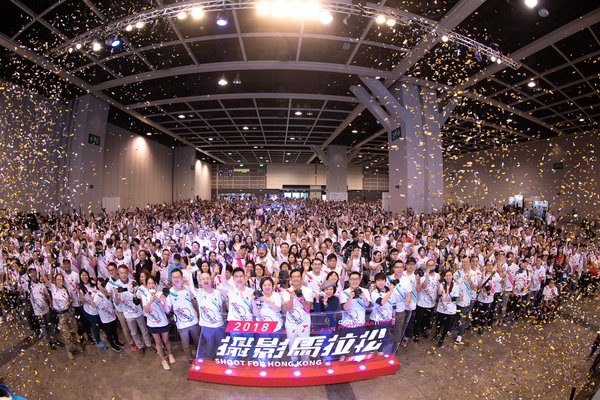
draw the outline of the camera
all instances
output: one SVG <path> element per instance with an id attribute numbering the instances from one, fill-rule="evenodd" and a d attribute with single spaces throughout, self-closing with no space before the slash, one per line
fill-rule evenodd
<path id="1" fill-rule="evenodd" d="M 486 285 L 484 288 L 485 291 L 487 295 L 490 295 L 491 293 L 491 289 L 490 285 Z"/>
<path id="2" fill-rule="evenodd" d="M 395 279 L 391 280 L 390 284 L 396 286 L 399 284 L 399 279 Z"/>
<path id="3" fill-rule="evenodd" d="M 415 273 L 417 275 L 420 277 L 424 277 L 425 274 L 424 271 L 420 268 L 416 270 Z"/>
<path id="4" fill-rule="evenodd" d="M 133 280 L 131 281 L 132 287 L 138 287 L 139 285 L 137 281 L 135 280 Z"/>
<path id="5" fill-rule="evenodd" d="M 255 298 L 259 298 L 263 296 L 263 292 L 260 290 L 255 290 L 253 295 L 254 295 Z"/>
<path id="6" fill-rule="evenodd" d="M 295 295 L 299 298 L 303 297 L 303 293 L 301 289 L 297 289 L 295 290 L 294 291 Z"/>
<path id="7" fill-rule="evenodd" d="M 156 290 L 154 289 L 149 289 L 149 294 L 152 295 L 156 294 Z"/>
<path id="8" fill-rule="evenodd" d="M 169 288 L 165 287 L 162 289 L 162 293 L 165 297 L 169 296 L 170 292 Z"/>
<path id="9" fill-rule="evenodd" d="M 124 287 L 118 287 L 117 289 L 118 293 L 120 293 L 127 292 L 128 290 L 128 288 Z"/>
<path id="10" fill-rule="evenodd" d="M 354 294 L 355 298 L 357 298 L 361 296 L 362 294 L 362 289 L 359 287 L 358 287 L 354 289 Z"/>
<path id="11" fill-rule="evenodd" d="M 325 294 L 324 293 L 321 293 L 319 294 L 319 298 L 322 302 L 325 298 Z"/>

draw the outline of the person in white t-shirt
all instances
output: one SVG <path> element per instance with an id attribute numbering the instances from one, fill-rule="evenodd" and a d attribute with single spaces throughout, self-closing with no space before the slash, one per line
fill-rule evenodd
<path id="1" fill-rule="evenodd" d="M 304 285 L 308 287 L 312 290 L 313 294 L 316 294 L 320 292 L 320 288 L 326 279 L 327 274 L 322 271 L 322 266 L 323 262 L 319 258 L 315 258 L 311 263 L 312 271 L 306 271 L 304 274 Z"/>
<path id="2" fill-rule="evenodd" d="M 44 282 L 39 279 L 38 270 L 32 265 L 28 267 L 28 279 L 27 284 L 24 285 L 24 290 L 28 295 L 32 308 L 34 314 L 37 318 L 43 334 L 47 341 L 50 348 L 55 350 L 57 344 L 61 344 L 58 339 L 55 324 L 51 322 L 50 305 L 51 299 L 47 288 Z"/>
<path id="3" fill-rule="evenodd" d="M 99 333 L 101 324 L 97 308 L 93 301 L 94 294 L 97 292 L 96 284 L 90 280 L 88 272 L 82 269 L 78 276 L 81 282 L 77 289 L 77 293 L 83 303 L 82 310 L 82 316 L 91 328 L 95 341 L 99 348 L 105 350 L 109 348 L 105 343 L 101 341 Z"/>
<path id="4" fill-rule="evenodd" d="M 453 274 L 451 270 L 447 270 L 443 275 L 443 279 L 438 287 L 438 294 L 439 296 L 437 310 L 436 308 L 437 316 L 436 318 L 437 322 L 436 334 L 433 338 L 441 337 L 437 343 L 437 347 L 442 347 L 445 338 L 453 329 L 456 322 L 457 312 L 457 306 L 456 301 L 459 295 L 460 289 L 454 280 Z"/>
<path id="5" fill-rule="evenodd" d="M 396 292 L 392 283 L 388 288 L 386 285 L 386 276 L 384 272 L 379 272 L 374 276 L 375 288 L 370 295 L 373 307 L 370 316 L 371 321 L 377 323 L 380 328 L 386 327 L 386 337 L 383 341 L 388 344 L 381 351 L 382 354 L 390 354 L 392 351 L 394 346 L 393 331 L 396 313 L 394 305 L 396 301 Z"/>
<path id="6" fill-rule="evenodd" d="M 107 290 L 104 281 L 103 281 L 97 285 L 98 290 L 94 294 L 92 299 L 93 303 L 96 307 L 101 323 L 101 327 L 105 334 L 113 351 L 120 352 L 125 345 L 119 342 L 117 330 L 117 318 L 113 303 Z"/>
<path id="7" fill-rule="evenodd" d="M 169 363 L 173 364 L 176 361 L 172 353 L 171 344 L 169 338 L 169 322 L 166 313 L 165 293 L 157 292 L 157 285 L 154 277 L 143 272 L 140 275 L 142 286 L 139 287 L 136 295 L 141 299 L 143 311 L 147 319 L 147 326 L 155 341 L 157 353 L 160 357 L 162 366 L 166 371 L 171 369 Z M 163 352 L 163 344 L 167 350 L 168 362 Z M 145 283 L 141 280 L 145 278 Z"/>
<path id="8" fill-rule="evenodd" d="M 283 319 L 281 311 L 283 302 L 280 294 L 274 291 L 275 283 L 271 277 L 263 277 L 260 283 L 260 290 L 255 291 L 252 305 L 254 315 L 257 321 L 272 321 L 277 323 L 274 329 L 273 336 L 280 334 L 283 328 Z"/>
<path id="9" fill-rule="evenodd" d="M 485 262 L 485 269 L 478 286 L 476 300 L 473 311 L 473 326 L 478 327 L 478 333 L 481 334 L 484 332 L 484 328 L 491 329 L 492 319 L 492 304 L 494 300 L 495 290 L 501 280 L 500 275 L 494 270 L 493 261 L 489 260 Z"/>
<path id="10" fill-rule="evenodd" d="M 199 314 L 200 335 L 197 352 L 197 358 L 213 360 L 216 356 L 217 349 L 225 335 L 224 320 L 224 303 L 226 294 L 226 290 L 214 289 L 212 283 L 213 280 L 209 272 L 202 272 L 199 276 L 199 283 L 200 287 L 195 291 L 196 300 L 198 304 Z"/>
<path id="11" fill-rule="evenodd" d="M 398 347 L 404 338 L 406 321 L 410 314 L 405 311 L 410 303 L 411 293 L 411 282 L 404 274 L 405 266 L 404 262 L 400 260 L 395 260 L 392 266 L 393 274 L 387 277 L 387 282 L 389 286 L 393 285 L 395 293 L 395 305 L 396 313 L 394 326 L 395 342 Z"/>
<path id="12" fill-rule="evenodd" d="M 303 281 L 302 277 L 303 273 L 302 269 L 297 268 L 291 271 L 290 276 L 291 287 L 281 292 L 282 300 L 287 312 L 285 325 L 286 335 L 289 341 L 290 348 L 292 349 L 297 338 L 309 337 L 311 328 L 311 317 L 310 313 L 313 302 L 313 293 L 311 289 L 302 285 Z M 298 357 L 295 355 L 291 356 L 292 361 L 296 361 Z M 308 355 L 302 355 L 303 360 L 308 360 Z"/>
<path id="13" fill-rule="evenodd" d="M 370 294 L 368 290 L 359 286 L 361 282 L 361 273 L 354 271 L 349 274 L 349 287 L 343 291 L 340 297 L 340 303 L 344 311 L 340 322 L 340 326 L 346 328 L 353 328 L 364 327 L 366 320 L 366 312 L 371 303 Z"/>
<path id="14" fill-rule="evenodd" d="M 134 295 L 137 289 L 137 283 L 129 279 L 129 270 L 124 264 L 118 267 L 119 280 L 118 287 L 113 288 L 113 297 L 115 305 L 122 306 L 123 313 L 134 342 L 138 350 L 138 355 L 142 357 L 145 353 L 145 348 L 150 348 L 152 345 L 151 339 L 141 305 L 141 300 Z"/>
<path id="15" fill-rule="evenodd" d="M 176 324 L 182 343 L 183 349 L 188 361 L 192 361 L 195 354 L 191 352 L 190 345 L 190 338 L 197 347 L 199 341 L 200 329 L 197 309 L 198 309 L 197 302 L 191 289 L 184 284 L 183 272 L 179 269 L 175 269 L 171 271 L 171 280 L 173 284 L 166 299 L 166 305 L 168 310 L 172 310 L 175 316 Z"/>
<path id="16" fill-rule="evenodd" d="M 541 314 L 540 318 L 542 322 L 548 322 L 554 316 L 554 312 L 558 303 L 559 292 L 554 279 L 551 279 L 548 284 L 544 287 L 543 292 L 542 305 L 541 310 Z"/>
<path id="17" fill-rule="evenodd" d="M 424 276 L 419 278 L 417 284 L 417 304 L 415 320 L 415 325 L 413 335 L 413 340 L 418 341 L 419 336 L 423 336 L 424 338 L 428 338 L 427 331 L 430 327 L 434 309 L 437 301 L 438 288 L 440 277 L 435 271 L 435 261 L 430 259 L 429 258 L 425 264 L 425 271 Z"/>

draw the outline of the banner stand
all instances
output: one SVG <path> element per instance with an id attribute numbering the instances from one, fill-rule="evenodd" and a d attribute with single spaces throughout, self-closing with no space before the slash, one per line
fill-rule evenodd
<path id="1" fill-rule="evenodd" d="M 395 374 L 401 363 L 392 355 L 369 354 L 350 357 L 342 361 L 324 362 L 320 360 L 316 361 L 299 361 L 293 366 L 288 366 L 292 363 L 278 362 L 266 362 L 237 360 L 223 360 L 219 361 L 196 359 L 190 365 L 187 379 L 220 384 L 246 386 L 271 387 L 309 386 L 342 383 L 370 379 L 375 377 Z"/>

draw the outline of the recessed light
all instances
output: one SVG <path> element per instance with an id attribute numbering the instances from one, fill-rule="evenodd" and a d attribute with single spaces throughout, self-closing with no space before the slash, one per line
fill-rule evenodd
<path id="1" fill-rule="evenodd" d="M 151 132 L 147 132 L 146 134 L 147 136 L 151 136 L 153 134 Z"/>
<path id="2" fill-rule="evenodd" d="M 207 139 L 210 141 L 213 141 L 213 138 L 211 137 Z"/>
<path id="3" fill-rule="evenodd" d="M 295 114 L 297 116 L 301 116 L 302 114 L 302 112 L 300 111 L 296 111 Z"/>
<path id="4" fill-rule="evenodd" d="M 228 82 L 225 78 L 221 78 L 218 82 L 218 83 L 220 86 L 224 86 L 228 84 Z"/>
<path id="5" fill-rule="evenodd" d="M 355 134 L 359 132 L 355 129 L 353 130 L 352 131 L 353 134 Z"/>
<path id="6" fill-rule="evenodd" d="M 525 0 L 524 2 L 527 7 L 532 8 L 536 7 L 538 3 L 538 0 Z"/>
<path id="7" fill-rule="evenodd" d="M 249 130 L 249 127 L 247 126 L 245 126 L 241 129 L 245 130 Z"/>
<path id="8" fill-rule="evenodd" d="M 290 137 L 290 140 L 295 140 L 295 137 Z"/>
<path id="9" fill-rule="evenodd" d="M 288 153 L 285 154 L 288 155 L 288 156 L 292 154 L 288 152 Z"/>
<path id="10" fill-rule="evenodd" d="M 533 88 L 536 86 L 536 82 L 532 80 L 533 81 L 528 82 L 528 87 Z"/>
<path id="11" fill-rule="evenodd" d="M 580 122 L 584 122 L 586 120 L 584 118 L 580 118 L 579 120 Z"/>
<path id="12" fill-rule="evenodd" d="M 229 151 L 228 155 L 232 155 L 231 151 L 230 153 Z"/>
<path id="13" fill-rule="evenodd" d="M 179 117 L 177 118 L 181 119 L 185 119 L 187 117 L 183 114 L 181 114 L 177 116 Z"/>
<path id="14" fill-rule="evenodd" d="M 257 146 L 252 147 L 255 149 L 256 149 L 259 147 Z"/>

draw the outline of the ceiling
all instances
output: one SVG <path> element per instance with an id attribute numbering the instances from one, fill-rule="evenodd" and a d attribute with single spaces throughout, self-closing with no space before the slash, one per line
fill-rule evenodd
<path id="1" fill-rule="evenodd" d="M 320 162 L 311 148 L 337 144 L 346 145 L 357 154 L 352 163 L 384 166 L 387 162 L 387 136 L 380 125 L 352 94 L 350 87 L 361 83 L 360 76 L 378 77 L 389 85 L 398 79 L 435 88 L 442 103 L 450 98 L 458 104 L 443 128 L 445 156 L 494 147 L 501 147 L 558 136 L 598 130 L 600 119 L 600 6 L 596 1 L 539 0 L 539 6 L 529 10 L 521 0 L 486 0 L 388 1 L 377 4 L 422 16 L 446 28 L 498 50 L 522 64 L 516 69 L 489 62 L 463 46 L 433 38 L 413 25 L 389 27 L 364 16 L 334 13 L 331 25 L 292 20 L 274 21 L 258 16 L 255 9 L 230 10 L 228 25 L 221 27 L 215 24 L 216 13 L 207 13 L 201 21 L 158 18 L 143 29 L 118 33 L 123 45 L 113 48 L 107 45 L 95 52 L 85 48 L 71 53 L 51 51 L 85 32 L 143 12 L 178 2 L 166 0 L 3 0 L 0 4 L 0 77 L 65 101 L 90 92 L 111 102 L 111 122 L 168 145 L 190 144 L 199 150 L 199 158 L 221 163 L 303 163 Z M 230 82 L 225 87 L 217 84 L 221 77 Z M 532 79 L 536 87 L 527 86 Z"/>

